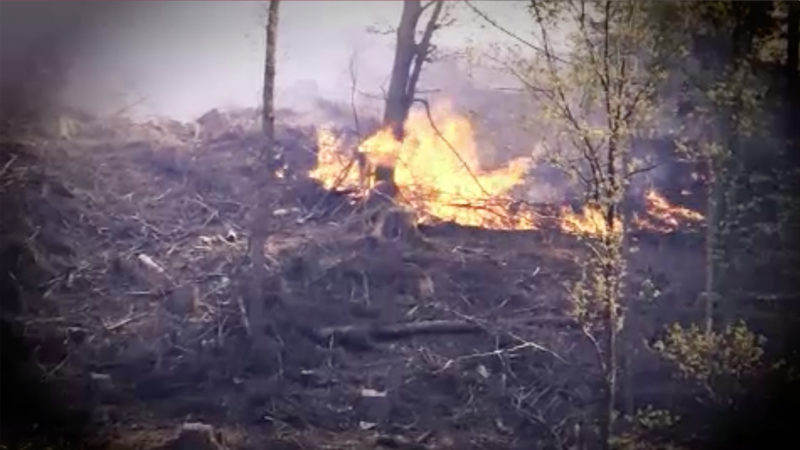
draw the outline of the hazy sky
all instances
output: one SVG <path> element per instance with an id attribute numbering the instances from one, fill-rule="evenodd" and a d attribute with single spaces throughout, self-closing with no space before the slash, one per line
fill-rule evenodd
<path id="1" fill-rule="evenodd" d="M 85 105 L 103 112 L 113 112 L 127 104 L 136 103 L 136 115 L 161 114 L 183 119 L 192 119 L 213 107 L 254 106 L 258 104 L 262 80 L 266 2 L 143 2 L 106 4 L 102 11 L 82 18 L 79 51 L 72 61 L 66 98 L 69 103 Z M 363 90 L 378 93 L 387 79 L 393 56 L 394 35 L 380 35 L 366 32 L 369 25 L 384 29 L 397 24 L 402 7 L 401 1 L 285 1 L 281 3 L 278 37 L 278 67 L 277 82 L 278 106 L 293 106 L 304 96 L 314 95 L 312 83 L 298 84 L 305 80 L 315 82 L 322 97 L 345 100 L 349 95 L 348 61 L 355 50 L 359 72 L 359 87 Z M 497 38 L 498 34 L 480 30 L 478 18 L 462 5 L 453 5 L 458 23 L 439 31 L 435 39 L 438 45 L 461 47 L 470 41 L 479 42 Z M 524 19 L 524 2 L 488 1 L 474 3 L 507 23 Z M 43 15 L 53 14 L 47 4 L 42 4 Z"/>

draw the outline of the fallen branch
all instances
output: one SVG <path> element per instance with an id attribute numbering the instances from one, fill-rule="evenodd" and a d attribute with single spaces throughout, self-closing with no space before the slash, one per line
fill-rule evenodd
<path id="1" fill-rule="evenodd" d="M 524 349 L 531 348 L 549 353 L 564 361 L 561 357 L 550 350 L 534 342 L 527 341 L 512 347 L 485 352 L 461 356 L 453 359 L 448 360 L 444 366 L 434 373 L 441 373 L 454 365 L 455 363 L 467 360 L 479 358 L 484 358 L 492 356 L 499 356 L 505 354 L 513 353 Z"/>
<path id="2" fill-rule="evenodd" d="M 429 334 L 452 334 L 483 333 L 483 329 L 477 325 L 468 322 L 447 320 L 432 320 L 388 325 L 353 325 L 333 327 L 325 327 L 314 331 L 314 336 L 323 341 L 327 342 L 333 337 L 336 341 L 347 340 L 358 340 L 370 338 L 380 341 L 392 340 L 416 335 Z"/>
<path id="3" fill-rule="evenodd" d="M 9 160 L 6 163 L 0 170 L 0 177 L 4 176 L 5 174 L 10 168 L 17 159 L 19 155 L 13 154 Z"/>
<path id="4" fill-rule="evenodd" d="M 115 323 L 108 324 L 104 324 L 106 331 L 113 331 L 123 327 L 128 324 L 134 322 L 143 318 L 147 316 L 147 313 L 141 313 L 137 315 L 130 315 L 122 319 Z"/>
<path id="5" fill-rule="evenodd" d="M 487 329 L 479 324 L 468 321 L 456 320 L 431 320 L 387 325 L 353 325 L 326 327 L 311 330 L 314 339 L 327 345 L 332 339 L 339 344 L 363 347 L 370 347 L 370 341 L 390 341 L 420 335 L 451 334 L 469 334 L 488 333 Z M 574 320 L 568 317 L 544 316 L 544 317 L 525 319 L 524 324 L 528 326 L 547 326 L 571 328 L 575 326 Z M 535 347 L 534 343 L 524 342 L 526 347 Z"/>

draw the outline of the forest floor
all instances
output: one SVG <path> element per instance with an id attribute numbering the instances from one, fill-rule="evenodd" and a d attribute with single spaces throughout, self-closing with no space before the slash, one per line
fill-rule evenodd
<path id="1" fill-rule="evenodd" d="M 297 127 L 278 127 L 286 165 L 285 175 L 267 188 L 272 213 L 266 250 L 268 277 L 263 282 L 271 296 L 269 348 L 251 348 L 240 302 L 241 267 L 249 230 L 248 213 L 256 201 L 257 136 L 240 131 L 197 137 L 191 127 L 173 123 L 167 127 L 123 125 L 85 130 L 69 138 L 29 138 L 4 143 L 0 161 L 2 299 L 3 439 L 10 446 L 134 449 L 172 448 L 177 426 L 193 421 L 213 425 L 227 448 L 313 449 L 404 448 L 441 449 L 533 448 L 567 444 L 555 430 L 566 420 L 589 423 L 594 389 L 593 349 L 567 316 L 565 282 L 576 278 L 583 246 L 556 228 L 530 231 L 495 231 L 444 224 L 421 227 L 421 241 L 377 239 L 369 234 L 346 195 L 328 194 L 304 175 L 314 160 L 314 132 Z M 702 260 L 698 236 L 644 235 L 631 269 L 633 286 L 645 278 L 661 279 L 665 307 L 645 306 L 654 315 L 673 311 L 636 331 L 651 339 L 662 325 L 697 311 L 694 300 L 701 286 Z M 633 380 L 646 388 L 630 392 L 625 401 L 642 405 L 666 396 Z M 652 353 L 645 354 L 650 372 L 634 376 L 671 378 Z"/>

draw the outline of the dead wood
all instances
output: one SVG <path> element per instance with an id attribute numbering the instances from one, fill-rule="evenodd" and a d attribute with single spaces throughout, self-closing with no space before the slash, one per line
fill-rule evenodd
<path id="1" fill-rule="evenodd" d="M 404 323 L 389 325 L 352 325 L 320 328 L 314 331 L 315 336 L 319 339 L 326 342 L 331 339 L 357 339 L 365 337 L 380 341 L 385 341 L 426 334 L 449 334 L 480 333 L 484 331 L 480 326 L 468 322 L 448 320 L 432 320 L 426 321 Z"/>
<path id="2" fill-rule="evenodd" d="M 429 320 L 423 321 L 383 325 L 368 324 L 364 325 L 350 325 L 325 327 L 312 330 L 311 337 L 318 342 L 329 346 L 336 344 L 358 350 L 367 350 L 373 348 L 373 341 L 382 342 L 397 340 L 422 335 L 474 334 L 491 333 L 488 329 L 474 322 L 459 320 Z M 530 326 L 550 327 L 571 329 L 577 327 L 573 318 L 559 316 L 542 316 L 542 317 L 526 319 L 521 325 Z M 537 347 L 534 343 L 526 342 L 524 346 Z"/>
<path id="3" fill-rule="evenodd" d="M 267 322 L 266 312 L 264 307 L 263 300 L 265 294 L 260 281 L 266 276 L 264 268 L 265 261 L 264 252 L 264 247 L 268 234 L 269 215 L 265 185 L 273 179 L 272 165 L 275 151 L 274 126 L 275 118 L 273 101 L 274 97 L 275 57 L 277 33 L 279 4 L 279 0 L 272 0 L 269 5 L 266 29 L 266 55 L 264 77 L 262 123 L 262 129 L 264 136 L 264 143 L 261 156 L 262 160 L 257 202 L 253 216 L 252 232 L 248 245 L 248 256 L 251 267 L 251 272 L 248 289 L 250 294 L 247 299 L 250 328 L 251 332 L 255 330 L 251 337 L 257 342 L 263 338 L 259 332 Z"/>

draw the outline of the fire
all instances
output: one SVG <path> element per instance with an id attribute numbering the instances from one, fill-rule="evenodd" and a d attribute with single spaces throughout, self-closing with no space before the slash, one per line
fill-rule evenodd
<path id="1" fill-rule="evenodd" d="M 485 170 L 480 167 L 473 127 L 467 118 L 455 114 L 445 105 L 439 105 L 433 115 L 437 127 L 442 136 L 432 127 L 424 111 L 413 111 L 405 124 L 405 139 L 401 142 L 396 140 L 390 129 L 382 129 L 361 143 L 356 153 L 348 155 L 345 151 L 346 144 L 329 129 L 320 127 L 317 131 L 318 154 L 316 167 L 308 174 L 328 189 L 342 189 L 364 195 L 373 182 L 371 174 L 361 174 L 357 160 L 363 158 L 369 166 L 386 165 L 395 167 L 394 180 L 398 190 L 396 201 L 414 210 L 421 222 L 451 221 L 462 225 L 496 229 L 535 229 L 543 223 L 539 220 L 543 215 L 521 207 L 509 196 L 512 190 L 524 182 L 530 162 L 530 158 L 518 158 L 497 169 Z M 645 194 L 646 213 L 632 217 L 636 228 L 665 233 L 673 232 L 685 223 L 698 223 L 704 219 L 703 215 L 687 208 L 672 205 L 653 189 Z M 588 205 L 578 214 L 568 207 L 562 207 L 557 217 L 558 225 L 563 232 L 576 235 L 605 236 L 608 232 L 619 233 L 623 230 L 623 223 L 615 224 L 609 231 L 602 211 L 596 206 Z"/>
<path id="2" fill-rule="evenodd" d="M 324 127 L 319 127 L 316 132 L 318 150 L 316 167 L 309 174 L 310 177 L 321 182 L 326 189 L 334 189 L 340 187 L 357 188 L 359 184 L 358 171 L 353 169 L 354 162 L 351 157 L 347 157 L 340 149 L 343 146 L 341 140 L 336 137 L 332 130 Z"/>
<path id="3" fill-rule="evenodd" d="M 533 212 L 518 210 L 510 196 L 510 191 L 524 181 L 529 164 L 529 158 L 520 158 L 510 161 L 506 166 L 493 170 L 485 170 L 480 167 L 473 128 L 468 119 L 451 112 L 448 106 L 440 105 L 433 114 L 436 126 L 445 140 L 437 133 L 424 112 L 412 111 L 405 125 L 405 137 L 402 142 L 397 141 L 389 129 L 379 130 L 359 146 L 358 151 L 372 165 L 381 164 L 395 166 L 394 179 L 399 191 L 397 201 L 416 210 L 422 222 L 451 221 L 462 225 L 496 229 L 536 229 L 536 221 Z M 317 166 L 308 174 L 329 189 L 337 188 L 361 192 L 366 186 L 362 186 L 355 155 L 347 156 L 342 152 L 342 143 L 328 129 L 320 129 L 317 134 L 318 150 Z"/>
<path id="4" fill-rule="evenodd" d="M 704 216 L 700 213 L 687 208 L 670 204 L 661 194 L 652 189 L 647 191 L 645 195 L 646 213 L 643 218 L 636 215 L 633 219 L 638 228 L 657 232 L 666 233 L 674 232 L 684 224 L 699 224 L 704 220 Z"/>
<path id="5" fill-rule="evenodd" d="M 560 224 L 562 231 L 571 234 L 587 236 L 603 236 L 607 234 L 609 230 L 603 213 L 601 209 L 594 205 L 587 205 L 583 207 L 582 214 L 577 214 L 568 206 L 562 207 L 560 217 L 561 217 Z M 622 231 L 622 226 L 620 222 L 613 226 L 611 231 L 618 233 Z"/>

